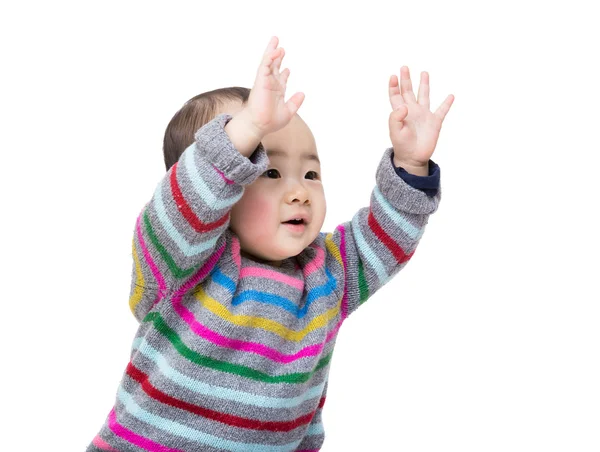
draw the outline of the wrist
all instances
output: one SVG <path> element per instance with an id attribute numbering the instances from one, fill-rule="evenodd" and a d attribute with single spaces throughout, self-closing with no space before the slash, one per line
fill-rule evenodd
<path id="1" fill-rule="evenodd" d="M 239 153 L 249 158 L 256 149 L 264 136 L 260 130 L 255 127 L 253 123 L 249 120 L 247 111 L 244 109 L 236 114 L 225 126 L 225 131 L 228 135 L 232 143 Z"/>
<path id="2" fill-rule="evenodd" d="M 424 163 L 419 163 L 404 161 L 399 160 L 394 157 L 394 166 L 402 168 L 409 173 L 418 176 L 429 176 L 429 162 Z"/>

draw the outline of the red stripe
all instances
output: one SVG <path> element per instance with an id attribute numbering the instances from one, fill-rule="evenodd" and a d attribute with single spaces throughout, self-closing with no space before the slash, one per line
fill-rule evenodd
<path id="1" fill-rule="evenodd" d="M 392 253 L 396 259 L 399 264 L 401 264 L 407 261 L 411 258 L 414 253 L 414 250 L 412 253 L 407 255 L 403 250 L 383 229 L 377 221 L 374 216 L 371 209 L 369 211 L 368 220 L 368 224 L 372 230 L 376 235 L 379 239 Z"/>
<path id="2" fill-rule="evenodd" d="M 203 223 L 197 216 L 184 198 L 177 181 L 176 173 L 178 166 L 178 162 L 173 165 L 170 179 L 171 187 L 174 199 L 179 210 L 184 217 L 193 228 L 199 233 L 212 231 L 225 223 L 229 217 L 229 210 L 224 216 L 212 223 Z"/>
<path id="3" fill-rule="evenodd" d="M 166 394 L 155 387 L 149 382 L 149 376 L 137 368 L 129 361 L 126 372 L 132 378 L 140 383 L 144 391 L 151 397 L 165 404 L 232 426 L 258 430 L 264 430 L 280 432 L 287 432 L 299 427 L 310 423 L 316 412 L 316 410 L 291 421 L 284 421 L 280 422 L 272 421 L 262 421 L 245 418 L 227 414 L 201 407 L 175 398 Z M 325 397 L 320 400 L 319 409 L 324 405 Z"/>

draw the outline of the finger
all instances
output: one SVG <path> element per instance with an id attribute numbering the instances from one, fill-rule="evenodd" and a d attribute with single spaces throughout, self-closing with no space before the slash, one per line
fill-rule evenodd
<path id="1" fill-rule="evenodd" d="M 450 108 L 453 103 L 454 99 L 454 97 L 451 93 L 440 106 L 436 111 L 434 114 L 443 121 Z"/>
<path id="2" fill-rule="evenodd" d="M 285 54 L 285 50 L 282 48 L 278 48 L 280 49 L 276 49 L 279 51 L 278 55 L 275 59 L 273 64 L 273 68 L 274 74 L 279 75 L 279 72 L 282 60 Z"/>
<path id="3" fill-rule="evenodd" d="M 296 92 L 285 104 L 290 114 L 290 118 L 296 113 L 302 104 L 305 98 L 305 97 L 304 93 L 300 92 Z"/>
<path id="4" fill-rule="evenodd" d="M 278 42 L 279 42 L 277 37 L 276 36 L 272 36 L 266 48 L 264 53 L 266 54 L 273 50 L 274 50 L 277 48 Z"/>
<path id="5" fill-rule="evenodd" d="M 401 89 L 401 93 L 403 97 L 406 102 L 416 102 L 414 93 L 412 89 L 412 85 L 410 77 L 409 68 L 406 66 L 402 66 L 401 71 L 400 85 Z"/>
<path id="6" fill-rule="evenodd" d="M 392 112 L 393 117 L 396 122 L 403 122 L 406 118 L 408 114 L 408 106 L 405 104 L 396 109 L 396 110 Z"/>
<path id="7" fill-rule="evenodd" d="M 391 75 L 389 82 L 389 98 L 392 110 L 396 110 L 400 106 L 404 104 L 404 101 L 400 93 L 400 89 L 398 79 L 396 75 Z"/>
<path id="8" fill-rule="evenodd" d="M 285 85 L 287 82 L 288 78 L 290 74 L 290 70 L 287 68 L 283 70 L 281 73 L 281 82 Z"/>
<path id="9" fill-rule="evenodd" d="M 389 124 L 390 134 L 392 130 L 396 133 L 400 132 L 403 128 L 405 124 L 403 120 L 405 116 L 400 117 L 403 119 L 397 119 L 400 118 L 399 113 L 399 111 L 394 111 L 390 114 L 389 119 Z M 405 106 L 406 111 L 408 110 Z"/>
<path id="10" fill-rule="evenodd" d="M 259 68 L 259 73 L 266 76 L 270 75 L 273 70 L 272 65 L 274 60 L 276 60 L 280 54 L 282 49 L 281 48 L 275 49 L 265 53 L 263 59 Z"/>
<path id="11" fill-rule="evenodd" d="M 430 106 L 429 91 L 429 74 L 424 71 L 421 74 L 421 79 L 419 87 L 418 96 L 418 103 L 424 106 L 429 110 Z"/>

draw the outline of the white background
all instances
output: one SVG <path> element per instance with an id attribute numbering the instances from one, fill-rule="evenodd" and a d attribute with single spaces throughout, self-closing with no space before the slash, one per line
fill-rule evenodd
<path id="1" fill-rule="evenodd" d="M 0 10 L 2 61 L 0 95 L 2 150 L 2 329 L 3 451 L 83 451 L 100 428 L 112 406 L 137 326 L 128 306 L 133 228 L 138 214 L 163 175 L 162 137 L 168 121 L 187 99 L 202 92 L 226 86 L 252 86 L 256 69 L 270 36 L 278 36 L 286 54 L 281 68 L 291 68 L 286 98 L 301 90 L 307 97 L 299 113 L 314 132 L 321 160 L 329 210 L 323 230 L 330 231 L 368 202 L 381 155 L 388 146 L 388 78 L 406 64 L 410 69 L 416 93 L 421 70 L 430 73 L 432 110 L 452 93 L 456 99 L 445 121 L 433 159 L 441 166 L 443 198 L 438 211 L 431 217 L 418 251 L 405 269 L 346 322 L 337 340 L 324 415 L 326 438 L 323 451 L 600 451 L 600 316 L 597 164 L 600 111 L 597 16 L 581 2 L 523 1 L 484 2 L 368 1 L 352 7 L 348 2 L 22 2 Z"/>

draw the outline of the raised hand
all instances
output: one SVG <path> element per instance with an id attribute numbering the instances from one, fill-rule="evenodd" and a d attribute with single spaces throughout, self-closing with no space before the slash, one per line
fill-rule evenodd
<path id="1" fill-rule="evenodd" d="M 274 35 L 268 44 L 257 72 L 256 78 L 247 103 L 246 109 L 250 120 L 259 133 L 263 135 L 274 132 L 282 128 L 289 123 L 291 119 L 303 103 L 305 96 L 302 92 L 295 93 L 287 102 L 284 101 L 287 81 L 290 73 L 289 69 L 280 72 L 281 63 L 286 51 L 278 45 L 278 38 Z"/>
<path id="2" fill-rule="evenodd" d="M 454 100 L 454 96 L 450 94 L 433 114 L 430 110 L 429 89 L 429 76 L 427 72 L 422 72 L 417 100 L 413 91 L 408 67 L 404 65 L 401 69 L 400 86 L 396 75 L 391 75 L 389 83 L 389 96 L 392 109 L 389 119 L 389 126 L 390 136 L 394 150 L 394 162 L 397 166 L 401 166 L 409 172 L 420 175 L 427 175 L 428 162 L 435 149 L 442 123 Z"/>

